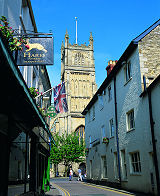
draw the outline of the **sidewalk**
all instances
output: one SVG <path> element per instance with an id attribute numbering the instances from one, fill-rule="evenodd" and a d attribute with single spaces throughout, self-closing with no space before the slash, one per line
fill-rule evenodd
<path id="1" fill-rule="evenodd" d="M 45 195 L 48 196 L 61 196 L 64 194 L 60 193 L 60 192 L 51 182 L 51 186 L 50 191 L 46 192 Z"/>

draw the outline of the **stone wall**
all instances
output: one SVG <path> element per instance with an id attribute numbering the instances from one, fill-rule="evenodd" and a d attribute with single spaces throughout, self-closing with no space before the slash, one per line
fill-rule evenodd
<path id="1" fill-rule="evenodd" d="M 160 73 L 160 25 L 154 29 L 139 42 L 139 55 L 141 68 L 141 72 L 142 90 L 143 88 L 143 74 L 146 78 L 146 85 L 148 86 Z"/>

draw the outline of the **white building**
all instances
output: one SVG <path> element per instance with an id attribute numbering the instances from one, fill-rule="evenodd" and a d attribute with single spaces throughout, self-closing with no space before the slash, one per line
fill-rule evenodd
<path id="1" fill-rule="evenodd" d="M 160 110 L 160 103 L 158 102 L 160 95 L 160 89 L 159 82 L 156 82 L 156 86 L 152 85 L 155 81 L 159 81 L 160 67 L 160 19 L 131 42 L 114 67 L 115 62 L 110 61 L 107 68 L 108 72 L 108 75 L 90 102 L 81 114 L 85 114 L 85 125 L 86 147 L 89 148 L 86 159 L 87 165 L 87 173 L 88 179 L 102 181 L 107 184 L 113 183 L 119 185 L 123 188 L 130 190 L 156 194 L 158 185 L 160 186 L 159 178 L 160 164 L 160 153 L 159 149 L 160 143 L 160 115 L 158 115 Z M 150 115 L 147 95 L 142 91 L 146 92 L 146 89 L 151 89 L 153 121 L 152 126 L 152 132 L 155 131 L 154 139 L 151 133 Z"/>

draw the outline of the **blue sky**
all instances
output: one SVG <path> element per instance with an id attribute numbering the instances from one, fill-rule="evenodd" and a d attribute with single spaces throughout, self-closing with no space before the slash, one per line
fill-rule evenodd
<path id="1" fill-rule="evenodd" d="M 136 37 L 160 18 L 160 0 L 91 0 L 31 0 L 33 10 L 37 26 L 39 32 L 48 33 L 51 29 L 54 37 L 54 66 L 47 66 L 48 71 L 52 87 L 60 83 L 61 58 L 60 53 L 61 43 L 64 38 L 66 30 L 67 28 L 69 35 L 71 44 L 75 43 L 76 39 L 75 34 L 75 16 L 78 17 L 78 44 L 88 43 L 90 32 L 92 32 L 94 40 L 94 53 L 96 72 L 96 82 L 99 87 L 106 77 L 106 71 L 105 69 L 109 60 L 118 60 L 132 39 Z"/>

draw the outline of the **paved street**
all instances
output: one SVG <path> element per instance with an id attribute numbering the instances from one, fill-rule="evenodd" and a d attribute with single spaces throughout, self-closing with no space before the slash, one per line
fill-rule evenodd
<path id="1" fill-rule="evenodd" d="M 98 185 L 82 182 L 77 181 L 77 178 L 74 178 L 73 181 L 68 181 L 68 178 L 55 178 L 51 180 L 51 186 L 52 184 L 51 190 L 45 195 L 52 196 L 50 195 L 55 195 L 60 196 L 58 195 L 73 196 L 77 196 L 81 195 L 86 196 L 93 196 L 91 195 L 98 196 L 105 196 L 103 195 L 112 196 L 133 196 L 142 196 L 144 195 L 129 192 L 121 190 L 115 189 L 109 187 Z"/>

